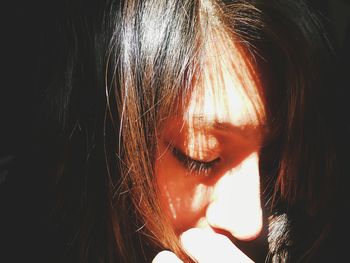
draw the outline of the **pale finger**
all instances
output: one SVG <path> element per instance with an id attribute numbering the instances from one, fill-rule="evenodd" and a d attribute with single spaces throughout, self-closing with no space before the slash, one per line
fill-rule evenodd
<path id="1" fill-rule="evenodd" d="M 181 235 L 181 242 L 183 247 L 187 254 L 195 260 L 200 263 L 212 263 L 216 262 L 227 263 L 233 263 L 237 262 L 242 263 L 252 263 L 253 261 L 240 250 L 225 236 L 205 229 L 197 228 L 193 228 L 188 230 Z"/>
<path id="2" fill-rule="evenodd" d="M 153 259 L 152 263 L 183 263 L 183 261 L 178 258 L 173 252 L 164 250 L 164 251 L 159 252 L 155 258 Z"/>

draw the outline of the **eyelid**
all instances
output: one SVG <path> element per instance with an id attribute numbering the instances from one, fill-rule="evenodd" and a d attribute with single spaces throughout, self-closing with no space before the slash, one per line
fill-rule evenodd
<path id="1" fill-rule="evenodd" d="M 179 160 L 190 172 L 195 171 L 195 172 L 207 174 L 221 159 L 222 158 L 218 157 L 210 161 L 206 161 L 198 160 L 192 158 L 184 153 L 180 150 L 175 147 L 171 147 L 171 151 L 175 158 Z"/>
<path id="2" fill-rule="evenodd" d="M 180 156 L 191 160 L 192 161 L 198 162 L 201 163 L 211 163 L 220 158 L 217 155 L 217 151 L 205 151 L 206 155 L 211 156 L 209 157 L 215 156 L 215 158 L 207 158 L 207 160 L 204 159 L 206 158 L 196 157 L 192 156 L 192 154 L 190 153 L 186 153 L 180 148 L 177 147 L 173 145 L 170 145 L 170 148 L 173 153 Z M 197 154 L 193 153 L 193 155 L 195 155 Z"/>

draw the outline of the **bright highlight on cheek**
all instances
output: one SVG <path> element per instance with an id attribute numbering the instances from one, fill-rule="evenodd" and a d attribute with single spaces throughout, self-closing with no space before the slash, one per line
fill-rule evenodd
<path id="1" fill-rule="evenodd" d="M 179 234 L 194 225 L 201 215 L 205 214 L 205 209 L 212 195 L 212 187 L 201 182 L 203 177 L 191 174 L 190 170 L 185 167 L 181 161 L 179 161 L 167 147 L 168 143 L 162 143 L 159 148 L 158 158 L 155 165 L 155 171 L 160 193 L 160 199 L 163 210 L 169 217 L 173 224 L 175 231 Z"/>
<path id="2" fill-rule="evenodd" d="M 193 198 L 191 202 L 191 205 L 192 211 L 200 211 L 201 208 L 202 210 L 203 202 L 208 201 L 210 201 L 212 194 L 212 192 L 213 188 L 209 186 L 206 186 L 202 184 L 198 184 L 194 193 Z"/>
<path id="3" fill-rule="evenodd" d="M 176 220 L 177 218 L 177 208 L 180 201 L 179 198 L 173 198 L 172 195 L 171 195 L 167 185 L 165 184 L 161 190 L 162 190 L 163 194 L 164 195 L 166 199 L 166 203 L 168 204 L 169 208 L 172 218 Z"/>

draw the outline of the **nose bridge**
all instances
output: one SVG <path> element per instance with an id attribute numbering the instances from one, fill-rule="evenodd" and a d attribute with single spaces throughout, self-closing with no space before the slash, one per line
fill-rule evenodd
<path id="1" fill-rule="evenodd" d="M 206 217 L 209 224 L 216 228 L 220 228 L 229 232 L 237 238 L 245 240 L 254 238 L 260 233 L 262 226 L 262 213 L 260 201 L 260 187 L 259 174 L 258 157 L 257 153 L 253 153 L 243 160 L 240 165 L 227 171 L 218 181 L 214 186 L 212 200 L 206 211 Z"/>
<path id="2" fill-rule="evenodd" d="M 257 154 L 253 153 L 243 160 L 240 165 L 229 170 L 218 180 L 214 187 L 213 198 L 213 202 L 224 202 L 228 201 L 237 205 L 242 204 L 246 205 L 255 202 L 259 199 L 260 195 L 260 186 L 259 175 L 258 158 Z"/>

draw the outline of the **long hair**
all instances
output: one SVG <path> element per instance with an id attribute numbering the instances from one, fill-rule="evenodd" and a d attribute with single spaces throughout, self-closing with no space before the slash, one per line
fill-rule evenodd
<path id="1" fill-rule="evenodd" d="M 201 1 L 181 0 L 107 1 L 76 2 L 63 6 L 63 16 L 58 20 L 61 52 L 57 56 L 52 81 L 46 92 L 49 119 L 58 127 L 61 142 L 55 178 L 58 202 L 54 210 L 55 219 L 64 230 L 67 247 L 63 259 L 84 262 L 132 262 L 149 261 L 157 250 L 166 248 L 183 255 L 171 225 L 159 206 L 158 191 L 154 178 L 154 167 L 157 138 L 162 122 L 181 107 L 190 93 L 193 82 L 203 74 L 201 60 L 207 39 L 206 32 L 213 18 L 217 23 L 215 29 L 229 35 L 232 42 L 240 45 L 263 85 L 268 131 L 261 152 L 261 168 L 266 204 L 272 215 L 290 214 L 298 227 L 298 215 L 312 226 L 315 221 L 319 222 L 305 243 L 296 249 L 294 260 L 305 255 L 312 255 L 328 229 L 329 219 L 323 215 L 331 207 L 336 159 L 332 140 L 332 112 L 324 98 L 332 99 L 325 77 L 329 72 L 321 66 L 330 60 L 327 38 L 317 18 L 302 1 L 261 1 L 245 0 L 227 1 L 205 0 Z M 289 240 L 272 249 L 278 254 L 293 241 Z M 298 234 L 301 230 L 291 224 L 291 230 Z M 298 241 L 300 237 L 296 234 L 290 238 Z"/>

